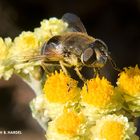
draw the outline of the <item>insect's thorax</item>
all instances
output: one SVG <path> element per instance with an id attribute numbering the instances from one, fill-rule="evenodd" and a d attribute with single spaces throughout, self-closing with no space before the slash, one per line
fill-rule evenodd
<path id="1" fill-rule="evenodd" d="M 71 65 L 76 66 L 83 64 L 81 62 L 81 56 L 83 52 L 89 45 L 91 43 L 94 41 L 94 38 L 91 37 L 84 33 L 75 32 L 73 33 L 66 33 L 63 38 L 63 41 L 61 42 L 63 46 L 63 50 L 64 60 L 65 61 Z"/>

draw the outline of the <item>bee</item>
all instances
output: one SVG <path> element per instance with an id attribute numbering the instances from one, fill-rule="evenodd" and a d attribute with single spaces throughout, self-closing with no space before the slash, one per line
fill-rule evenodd
<path id="1" fill-rule="evenodd" d="M 75 15 L 70 13 L 67 13 L 63 15 L 62 20 L 67 23 L 68 23 L 68 31 L 64 33 L 61 35 L 53 36 L 49 41 L 44 43 L 42 47 L 41 54 L 42 55 L 46 57 L 43 61 L 43 65 L 45 66 L 56 63 L 61 66 L 62 70 L 67 74 L 68 74 L 66 67 L 73 67 L 80 79 L 85 80 L 80 71 L 81 70 L 83 66 L 89 67 L 95 69 L 100 69 L 106 64 L 107 60 L 111 60 L 110 61 L 113 65 L 113 67 L 117 69 L 116 65 L 112 59 L 109 54 L 108 48 L 107 46 L 102 40 L 94 38 L 93 37 L 88 35 L 84 26 L 81 21 L 79 17 Z"/>

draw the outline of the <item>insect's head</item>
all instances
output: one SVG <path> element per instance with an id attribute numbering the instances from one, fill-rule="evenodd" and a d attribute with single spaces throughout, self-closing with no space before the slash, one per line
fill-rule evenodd
<path id="1" fill-rule="evenodd" d="M 81 56 L 81 60 L 83 64 L 84 63 L 86 66 L 93 67 L 98 67 L 98 68 L 102 67 L 106 64 L 108 57 L 108 49 L 105 43 L 102 41 L 98 39 L 96 39 L 93 43 L 89 44 L 90 45 L 86 48 L 88 49 L 85 49 Z"/>

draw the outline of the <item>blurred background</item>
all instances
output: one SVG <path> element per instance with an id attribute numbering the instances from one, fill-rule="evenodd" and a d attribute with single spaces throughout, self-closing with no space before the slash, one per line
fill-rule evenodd
<path id="1" fill-rule="evenodd" d="M 69 12 L 74 13 L 80 17 L 87 30 L 88 34 L 96 38 L 100 38 L 107 44 L 110 51 L 114 60 L 119 68 L 131 66 L 135 66 L 136 64 L 140 64 L 140 0 L 84 0 L 61 0 L 59 1 L 51 0 L 0 0 L 0 36 L 4 38 L 9 36 L 13 38 L 19 35 L 23 31 L 33 31 L 34 28 L 40 26 L 40 21 L 47 18 L 54 17 L 61 18 L 64 13 Z M 9 81 L 0 80 L 0 131 L 5 130 L 22 130 L 22 135 L 9 136 L 0 134 L 0 140 L 32 140 L 30 139 L 39 140 L 45 140 L 44 135 L 44 131 L 40 127 L 36 121 L 32 118 L 30 109 L 28 105 L 34 96 L 33 91 L 18 77 L 14 75 Z M 112 67 L 109 63 L 103 68 L 102 72 L 109 80 L 115 83 L 118 73 Z M 138 130 L 139 135 L 140 135 L 140 131 Z"/>

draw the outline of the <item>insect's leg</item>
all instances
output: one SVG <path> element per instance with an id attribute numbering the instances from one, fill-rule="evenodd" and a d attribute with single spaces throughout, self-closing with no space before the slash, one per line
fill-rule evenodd
<path id="1" fill-rule="evenodd" d="M 61 67 L 63 71 L 66 75 L 69 75 L 67 69 L 65 67 L 66 65 L 63 61 L 59 61 Z"/>
<path id="2" fill-rule="evenodd" d="M 100 74 L 99 68 L 93 68 L 94 76 L 95 77 Z"/>
<path id="3" fill-rule="evenodd" d="M 84 83 L 86 80 L 83 76 L 79 70 L 81 69 L 77 67 L 74 68 L 74 69 L 79 77 Z"/>
<path id="4" fill-rule="evenodd" d="M 80 79 L 83 81 L 86 87 L 87 93 L 88 91 L 88 86 L 86 80 L 80 72 L 79 70 L 81 70 L 77 67 L 76 66 L 75 70 Z"/>
<path id="5" fill-rule="evenodd" d="M 70 67 L 68 68 L 72 67 L 70 64 L 63 62 L 62 61 L 63 65 L 63 66 Z"/>
<path id="6" fill-rule="evenodd" d="M 46 63 L 45 62 L 41 62 L 41 66 L 46 73 L 48 74 L 49 72 L 46 66 Z"/>
<path id="7" fill-rule="evenodd" d="M 54 64 L 42 62 L 41 65 L 44 71 L 48 74 L 52 73 L 50 72 L 48 67 L 61 66 L 58 64 Z"/>
<path id="8" fill-rule="evenodd" d="M 80 71 L 81 68 L 80 67 L 76 67 L 73 69 L 77 72 L 76 73 L 83 82 L 87 81 L 86 80 L 82 75 Z M 70 67 L 72 66 L 66 63 L 62 62 L 63 64 L 63 67 L 66 68 L 64 66 L 69 67 Z M 63 69 L 63 68 L 62 67 L 62 69 Z"/>

